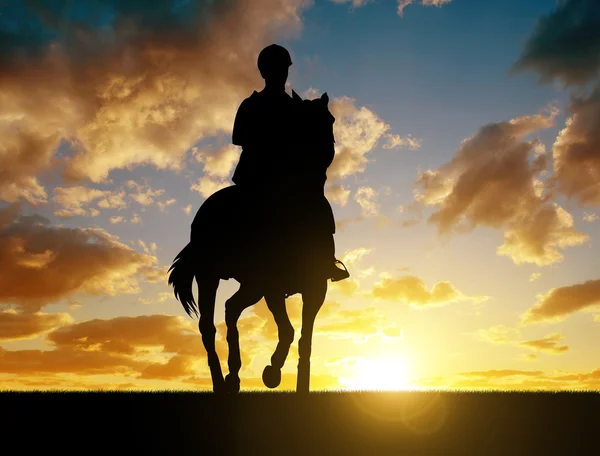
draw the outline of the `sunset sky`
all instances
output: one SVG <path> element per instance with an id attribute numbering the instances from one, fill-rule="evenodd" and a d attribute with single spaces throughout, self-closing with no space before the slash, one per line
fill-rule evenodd
<path id="1" fill-rule="evenodd" d="M 211 382 L 197 321 L 187 316 L 167 283 L 167 268 L 189 240 L 191 219 L 207 196 L 228 185 L 241 149 L 230 144 L 233 119 L 241 101 L 264 85 L 255 63 L 261 49 L 274 42 L 286 47 L 293 58 L 287 87 L 310 99 L 327 92 L 335 119 L 336 157 L 328 172 L 326 191 L 337 220 L 336 247 L 352 278 L 332 285 L 316 322 L 312 356 L 312 389 L 397 388 L 600 389 L 600 282 L 597 244 L 600 238 L 600 3 L 596 0 L 73 0 L 37 1 L 3 0 L 0 6 L 0 389 L 211 389 Z M 241 317 L 242 389 L 265 389 L 260 376 L 276 346 L 277 328 L 263 300 Z M 297 334 L 284 371 L 281 389 L 295 388 L 301 302 L 295 295 L 286 304 Z M 220 281 L 216 317 L 218 351 L 226 373 L 224 302 L 240 285 L 233 280 Z"/>

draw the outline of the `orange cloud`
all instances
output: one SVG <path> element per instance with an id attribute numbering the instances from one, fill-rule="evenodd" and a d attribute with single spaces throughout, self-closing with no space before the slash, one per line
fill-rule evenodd
<path id="1" fill-rule="evenodd" d="M 41 336 L 63 325 L 71 323 L 73 321 L 70 315 L 65 313 L 52 314 L 40 313 L 18 313 L 13 310 L 0 311 L 0 341 L 11 341 L 33 339 Z"/>
<path id="2" fill-rule="evenodd" d="M 569 315 L 578 311 L 594 307 L 600 304 L 600 280 L 591 280 L 583 283 L 562 287 L 552 289 L 544 295 L 541 296 L 537 303 L 522 316 L 522 324 L 526 325 L 536 323 L 543 321 L 561 321 Z"/>
<path id="3" fill-rule="evenodd" d="M 46 341 L 53 346 L 54 350 L 8 350 L 0 349 L 0 373 L 25 375 L 34 374 L 117 375 L 133 377 L 140 379 L 172 380 L 197 375 L 206 368 L 206 352 L 203 348 L 202 341 L 196 325 L 180 317 L 161 315 L 151 315 L 134 317 L 119 317 L 105 320 L 97 319 L 75 323 L 66 322 L 60 327 L 47 334 Z M 227 348 L 223 333 L 216 341 L 219 353 L 224 364 L 226 362 Z M 242 347 L 242 356 L 245 363 L 249 364 L 252 360 Z M 78 383 L 79 378 L 64 379 L 66 384 Z M 23 321 L 34 318 L 17 314 L 17 318 Z M 14 329 L 14 334 L 32 331 Z M 156 362 L 157 357 L 164 360 L 166 354 L 168 358 L 165 362 Z M 52 322 L 44 321 L 47 326 Z"/>
<path id="4" fill-rule="evenodd" d="M 31 311 L 38 311 L 47 304 L 80 292 L 96 295 L 107 295 L 112 296 L 122 293 L 136 293 L 140 291 L 139 280 L 155 280 L 157 272 L 164 272 L 156 267 L 157 257 L 136 252 L 102 229 L 96 228 L 76 228 L 52 227 L 48 219 L 35 215 L 25 216 L 19 214 L 20 208 L 17 204 L 0 210 L 0 260 L 3 270 L 0 276 L 0 302 L 12 303 Z"/>

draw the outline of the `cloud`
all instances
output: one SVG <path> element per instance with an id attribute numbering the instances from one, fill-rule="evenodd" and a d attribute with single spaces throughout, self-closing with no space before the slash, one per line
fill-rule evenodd
<path id="1" fill-rule="evenodd" d="M 593 222 L 599 219 L 598 215 L 594 213 L 584 213 L 584 215 L 582 218 L 583 221 L 588 222 Z"/>
<path id="2" fill-rule="evenodd" d="M 583 283 L 557 288 L 553 288 L 544 295 L 540 296 L 536 304 L 522 316 L 522 324 L 526 325 L 546 321 L 554 322 L 563 320 L 568 316 L 576 312 L 596 306 L 600 304 L 600 280 L 590 280 Z"/>
<path id="3" fill-rule="evenodd" d="M 554 333 L 556 334 L 551 334 L 541 339 L 522 342 L 519 345 L 536 350 L 553 354 L 558 354 L 563 353 L 569 349 L 569 347 L 565 345 L 561 345 L 560 342 L 563 338 L 562 334 Z"/>
<path id="4" fill-rule="evenodd" d="M 131 198 L 139 204 L 143 206 L 148 206 L 154 204 L 155 202 L 154 198 L 163 195 L 166 191 L 163 189 L 159 189 L 155 190 L 151 189 L 148 185 L 143 185 L 139 184 L 132 180 L 128 180 L 125 184 L 129 189 L 135 189 L 136 192 L 129 194 L 130 198 Z"/>
<path id="5" fill-rule="evenodd" d="M 339 304 L 335 310 L 327 318 L 319 320 L 315 327 L 315 334 L 321 334 L 336 339 L 352 339 L 356 342 L 363 342 L 372 337 L 384 337 L 403 338 L 402 329 L 400 328 L 374 306 L 364 308 L 349 310 L 340 309 Z"/>
<path id="6" fill-rule="evenodd" d="M 497 325 L 487 329 L 479 330 L 479 335 L 490 342 L 497 343 L 510 343 L 520 336 L 520 333 L 518 329 L 510 327 L 503 325 Z"/>
<path id="7" fill-rule="evenodd" d="M 42 374 L 73 373 L 79 375 L 122 374 L 130 374 L 142 368 L 147 363 L 142 363 L 127 356 L 95 351 L 86 352 L 69 350 L 19 350 L 9 351 L 0 347 L 0 373 L 9 373 L 21 375 L 28 374 Z"/>
<path id="8" fill-rule="evenodd" d="M 520 331 L 516 328 L 509 327 L 502 325 L 498 325 L 485 329 L 478 332 L 480 336 L 490 342 L 498 344 L 507 344 L 520 347 L 524 347 L 532 350 L 554 354 L 561 354 L 569 350 L 569 346 L 560 344 L 560 342 L 564 337 L 560 334 L 556 333 L 547 335 L 541 339 L 531 340 L 518 340 L 521 338 Z"/>
<path id="9" fill-rule="evenodd" d="M 595 0 L 567 0 L 558 3 L 555 10 L 539 19 L 532 34 L 527 41 L 524 49 L 519 59 L 512 68 L 513 73 L 525 70 L 533 70 L 541 74 L 541 83 L 550 83 L 554 78 L 562 80 L 566 85 L 583 85 L 599 76 L 600 62 L 600 4 Z"/>
<path id="10" fill-rule="evenodd" d="M 374 216 L 379 214 L 378 194 L 373 188 L 369 187 L 360 187 L 356 190 L 354 198 L 359 205 L 360 205 L 361 209 L 362 216 L 366 217 L 369 216 Z"/>
<path id="11" fill-rule="evenodd" d="M 121 375 L 143 379 L 171 380 L 191 375 L 196 375 L 206 368 L 206 351 L 202 349 L 201 337 L 195 324 L 180 317 L 164 315 L 144 315 L 133 317 L 120 317 L 109 319 L 97 319 L 74 323 L 70 321 L 46 335 L 46 342 L 53 346 L 53 350 L 15 350 L 11 351 L 0 348 L 0 373 L 17 374 L 21 376 L 29 374 L 75 374 L 76 376 L 65 380 L 66 384 L 77 383 L 78 376 L 97 375 Z M 225 361 L 227 352 L 224 337 L 218 337 L 216 341 L 220 357 Z M 35 320 L 31 316 L 15 314 L 21 322 Z M 243 349 L 242 355 L 246 364 L 251 361 Z M 25 332 L 14 329 L 15 334 Z"/>
<path id="12" fill-rule="evenodd" d="M 402 137 L 396 134 L 386 134 L 385 138 L 388 142 L 382 145 L 382 149 L 392 149 L 400 147 L 406 147 L 412 150 L 418 150 L 421 146 L 421 140 L 417 138 L 412 137 L 412 135 L 408 135 L 407 137 Z"/>
<path id="13" fill-rule="evenodd" d="M 379 282 L 375 286 L 372 291 L 372 295 L 376 298 L 392 301 L 401 301 L 411 305 L 416 308 L 435 305 L 444 305 L 452 302 L 456 302 L 469 299 L 484 300 L 486 297 L 469 297 L 464 295 L 459 291 L 448 281 L 438 282 L 428 291 L 423 280 L 415 276 L 407 275 L 397 278 L 385 277 Z"/>
<path id="14" fill-rule="evenodd" d="M 551 127 L 558 112 L 556 108 L 549 108 L 546 113 L 516 118 L 506 122 L 491 123 L 483 127 L 473 136 L 464 140 L 453 159 L 438 169 L 420 172 L 417 182 L 416 199 L 421 204 L 435 207 L 435 212 L 428 218 L 428 223 L 437 225 L 441 235 L 453 232 L 470 232 L 478 226 L 485 226 L 504 230 L 504 244 L 497 248 L 497 254 L 510 257 L 516 264 L 529 263 L 545 266 L 562 261 L 564 257 L 558 249 L 579 245 L 587 241 L 589 236 L 575 230 L 572 216 L 558 204 L 549 202 L 550 194 L 545 195 L 546 188 L 541 178 L 547 167 L 547 156 L 544 146 L 538 138 L 525 142 L 525 137 L 539 130 Z"/>
<path id="15" fill-rule="evenodd" d="M 541 273 L 536 273 L 538 272 L 531 274 L 529 280 L 531 282 L 535 281 L 541 277 Z"/>
<path id="16" fill-rule="evenodd" d="M 96 189 L 83 186 L 74 186 L 70 187 L 56 187 L 53 191 L 53 195 L 52 202 L 62 207 L 53 214 L 63 218 L 70 218 L 74 216 L 83 216 L 92 215 L 92 213 L 84 207 L 94 202 L 102 199 L 108 201 L 111 196 L 114 201 L 116 194 L 112 191 Z"/>
<path id="17" fill-rule="evenodd" d="M 123 216 L 111 216 L 109 220 L 110 223 L 112 224 L 123 223 L 125 220 Z"/>
<path id="18" fill-rule="evenodd" d="M 359 248 L 353 249 L 345 252 L 342 256 L 342 260 L 346 265 L 351 266 L 357 265 L 366 255 L 372 253 L 373 249 L 364 248 L 363 246 Z"/>
<path id="19" fill-rule="evenodd" d="M 446 4 L 451 2 L 453 0 L 420 0 L 420 4 L 423 6 L 435 6 L 440 7 Z M 415 3 L 415 0 L 398 0 L 397 12 L 399 16 L 403 17 L 404 13 L 404 9 L 411 4 Z"/>
<path id="20" fill-rule="evenodd" d="M 350 3 L 353 8 L 361 7 L 374 0 L 331 0 L 332 2 L 341 4 L 346 3 Z"/>
<path id="21" fill-rule="evenodd" d="M 193 184 L 190 188 L 195 191 L 199 193 L 205 198 L 207 198 L 219 190 L 227 187 L 231 185 L 228 181 L 218 179 L 214 179 L 210 177 L 202 177 L 197 180 L 197 183 Z"/>
<path id="22" fill-rule="evenodd" d="M 34 339 L 43 335 L 62 325 L 68 324 L 73 321 L 70 315 L 65 313 L 50 314 L 42 313 L 19 313 L 11 309 L 9 310 L 0 311 L 0 341 L 10 341 Z"/>
<path id="23" fill-rule="evenodd" d="M 372 111 L 363 106 L 358 109 L 355 105 L 355 100 L 348 97 L 341 97 L 332 100 L 329 105 L 330 110 L 336 120 L 334 124 L 334 135 L 336 143 L 335 147 L 336 151 L 335 157 L 327 172 L 328 180 L 334 183 L 351 175 L 363 172 L 368 161 L 368 155 L 377 145 L 391 127 L 387 124 Z"/>
<path id="24" fill-rule="evenodd" d="M 15 26 L 13 35 L 3 32 L 0 50 L 0 129 L 4 138 L 0 150 L 0 198 L 10 202 L 22 197 L 33 203 L 46 202 L 46 192 L 37 179 L 40 174 L 60 164 L 65 166 L 65 176 L 72 180 L 88 179 L 96 183 L 104 181 L 113 169 L 128 169 L 141 164 L 179 170 L 186 152 L 202 139 L 231 131 L 236 107 L 262 81 L 255 65 L 258 52 L 278 37 L 292 37 L 303 27 L 299 12 L 313 3 L 309 0 L 281 0 L 214 2 L 177 2 L 173 0 L 158 0 L 148 9 L 144 3 L 119 1 L 98 5 L 97 16 L 73 14 L 65 19 L 64 10 L 43 2 L 15 7 L 10 13 Z M 40 24 L 37 30 L 22 21 L 37 20 Z"/>
<path id="25" fill-rule="evenodd" d="M 186 214 L 187 215 L 191 215 L 192 210 L 192 206 L 193 205 L 189 204 L 183 208 L 183 210 Z"/>
<path id="26" fill-rule="evenodd" d="M 590 372 L 556 372 L 552 374 L 538 370 L 500 369 L 490 369 L 492 370 L 463 372 L 450 377 L 437 377 L 419 379 L 419 384 L 423 384 L 429 387 L 439 388 L 439 387 L 455 389 L 478 389 L 489 390 L 490 388 L 500 390 L 545 390 L 549 391 L 566 390 L 588 390 L 597 389 L 600 384 L 600 369 L 595 369 Z"/>
<path id="27" fill-rule="evenodd" d="M 209 176 L 221 178 L 223 179 L 229 177 L 239 158 L 241 151 L 240 147 L 233 145 L 227 145 L 216 151 L 211 147 L 199 150 L 197 149 L 193 149 L 193 154 L 199 162 L 204 164 L 204 173 Z"/>
<path id="28" fill-rule="evenodd" d="M 596 87 L 588 97 L 573 96 L 571 100 L 570 115 L 567 120 L 565 128 L 560 132 L 553 146 L 554 168 L 553 182 L 555 182 L 558 191 L 570 198 L 575 198 L 581 204 L 591 206 L 600 206 L 600 186 L 598 178 L 600 171 L 600 85 Z"/>
<path id="29" fill-rule="evenodd" d="M 459 374 L 460 376 L 467 377 L 473 377 L 484 378 L 488 379 L 493 378 L 493 379 L 510 377 L 519 376 L 525 376 L 534 377 L 543 376 L 543 371 L 530 371 L 507 369 L 491 369 L 493 370 L 464 372 Z"/>
<path id="30" fill-rule="evenodd" d="M 21 215 L 19 205 L 12 205 L 0 210 L 0 260 L 2 267 L 0 278 L 0 302 L 15 304 L 31 311 L 37 311 L 50 303 L 77 293 L 114 296 L 123 293 L 136 293 L 140 291 L 139 282 L 145 280 L 154 280 L 157 271 L 163 272 L 157 265 L 157 257 L 139 253 L 119 241 L 118 238 L 99 228 L 79 228 L 53 227 L 46 218 L 36 215 Z"/>
<path id="31" fill-rule="evenodd" d="M 343 186 L 341 185 L 332 185 L 330 186 L 326 186 L 325 190 L 325 194 L 328 200 L 331 202 L 339 204 L 340 206 L 344 206 L 347 204 L 351 191 Z"/>
<path id="32" fill-rule="evenodd" d="M 127 355 L 139 354 L 152 347 L 161 348 L 161 353 L 172 353 L 182 355 L 200 355 L 202 351 L 197 344 L 200 336 L 196 325 L 178 316 L 158 315 L 144 315 L 133 317 L 119 317 L 108 319 L 94 319 L 65 326 L 50 333 L 46 340 L 60 350 L 65 349 L 86 352 L 98 351 L 108 353 Z"/>

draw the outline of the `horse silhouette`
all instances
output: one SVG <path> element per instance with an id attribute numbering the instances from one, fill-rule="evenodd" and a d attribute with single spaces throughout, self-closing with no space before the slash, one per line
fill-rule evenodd
<path id="1" fill-rule="evenodd" d="M 334 157 L 333 117 L 329 110 L 327 93 L 315 100 L 303 100 L 293 91 L 293 114 L 294 134 L 287 164 L 294 171 L 290 175 L 287 192 L 279 202 L 283 206 L 273 214 L 271 220 L 288 216 L 286 223 L 278 224 L 279 232 L 269 230 L 260 238 L 261 224 L 268 224 L 269 220 L 258 220 L 246 196 L 236 184 L 217 191 L 204 201 L 192 222 L 190 241 L 176 257 L 169 270 L 168 284 L 173 286 L 175 295 L 189 316 L 199 315 L 199 328 L 207 355 L 214 392 L 238 393 L 240 388 L 239 374 L 241 363 L 237 322 L 243 310 L 255 304 L 264 297 L 278 328 L 278 343 L 269 365 L 265 367 L 262 377 L 265 385 L 274 389 L 281 383 L 281 371 L 294 338 L 294 329 L 290 323 L 285 304 L 286 297 L 298 293 L 302 295 L 302 322 L 296 392 L 308 392 L 310 385 L 310 362 L 313 330 L 315 319 L 325 299 L 328 279 L 324 276 L 321 258 L 330 258 L 333 254 L 333 237 L 335 225 L 332 209 L 324 194 L 326 171 Z M 225 302 L 225 318 L 227 333 L 229 374 L 224 378 L 215 348 L 216 329 L 214 323 L 215 298 L 220 279 L 236 279 L 240 284 L 238 291 Z M 198 287 L 198 304 L 194 299 L 192 288 L 194 277 Z"/>

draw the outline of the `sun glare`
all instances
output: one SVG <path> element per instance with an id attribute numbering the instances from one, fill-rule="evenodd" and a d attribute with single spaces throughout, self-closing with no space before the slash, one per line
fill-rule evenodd
<path id="1" fill-rule="evenodd" d="M 408 366 L 405 359 L 399 356 L 386 356 L 374 358 L 362 358 L 357 361 L 354 367 L 354 373 L 348 378 L 341 379 L 348 390 L 372 390 L 391 391 L 416 389 L 416 385 L 412 383 Z"/>

